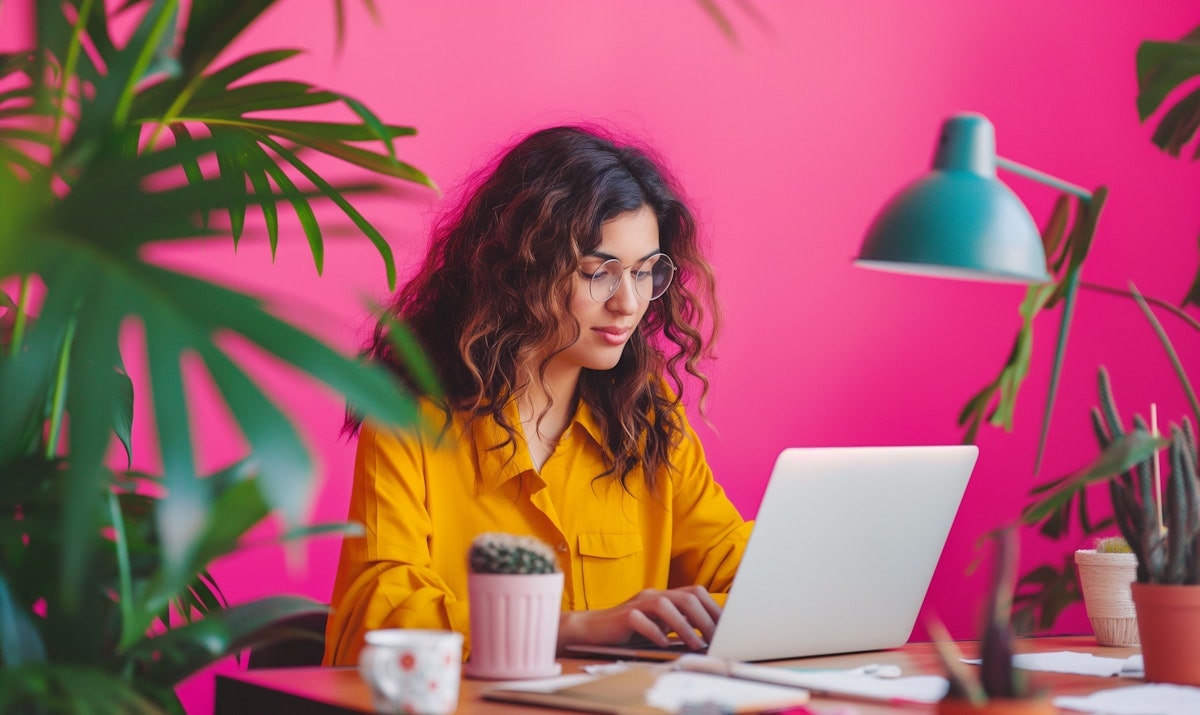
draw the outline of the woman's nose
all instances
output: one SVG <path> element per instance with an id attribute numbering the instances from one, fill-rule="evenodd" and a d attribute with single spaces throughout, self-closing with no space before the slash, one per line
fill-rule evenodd
<path id="1" fill-rule="evenodd" d="M 638 306 L 639 298 L 635 290 L 634 279 L 630 271 L 622 271 L 616 290 L 606 303 L 609 310 L 621 314 L 630 315 L 636 312 Z"/>

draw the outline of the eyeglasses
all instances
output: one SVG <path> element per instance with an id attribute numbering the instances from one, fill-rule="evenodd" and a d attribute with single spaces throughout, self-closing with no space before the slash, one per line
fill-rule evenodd
<path id="1" fill-rule="evenodd" d="M 631 270 L 635 292 L 642 299 L 652 301 L 662 296 L 671 284 L 676 267 L 668 256 L 662 253 L 657 253 L 632 266 L 625 267 L 615 258 L 604 261 L 595 271 L 580 270 L 584 277 L 589 279 L 589 293 L 596 302 L 606 302 L 615 294 L 619 287 L 625 270 Z"/>

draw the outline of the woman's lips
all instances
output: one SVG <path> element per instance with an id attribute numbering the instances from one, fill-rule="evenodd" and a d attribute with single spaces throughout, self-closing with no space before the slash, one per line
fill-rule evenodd
<path id="1" fill-rule="evenodd" d="M 625 343 L 632 329 L 612 327 L 604 327 L 593 329 L 603 340 L 611 345 L 621 345 Z"/>

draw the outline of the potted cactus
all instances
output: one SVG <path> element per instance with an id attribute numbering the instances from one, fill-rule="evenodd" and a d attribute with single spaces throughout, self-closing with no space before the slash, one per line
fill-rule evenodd
<path id="1" fill-rule="evenodd" d="M 1200 686 L 1200 654 L 1194 646 L 1200 639 L 1200 484 L 1197 479 L 1197 442 L 1191 421 L 1185 416 L 1180 423 L 1170 425 L 1169 472 L 1160 502 L 1154 499 L 1153 474 L 1144 462 L 1110 483 L 1115 519 L 1137 559 L 1137 582 L 1132 585 L 1132 594 L 1142 646 L 1147 681 Z M 1110 422 L 1115 437 L 1121 425 Z"/>
<path id="2" fill-rule="evenodd" d="M 1200 483 L 1197 479 L 1197 443 L 1192 421 L 1187 416 L 1169 426 L 1169 440 L 1160 439 L 1141 416 L 1135 416 L 1133 429 L 1126 432 L 1115 404 L 1107 372 L 1101 366 L 1099 379 L 1101 406 L 1093 410 L 1093 426 L 1104 450 L 1094 462 L 1073 474 L 1055 481 L 1057 486 L 1027 508 L 1023 518 L 1036 521 L 1073 500 L 1091 484 L 1107 481 L 1115 522 L 1136 558 L 1136 580 L 1131 590 L 1148 681 L 1200 685 L 1200 654 L 1193 646 L 1200 638 Z M 1155 451 L 1168 446 L 1168 472 L 1160 486 L 1155 484 Z M 1180 368 L 1181 381 L 1194 407 L 1194 392 Z"/>
<path id="3" fill-rule="evenodd" d="M 1097 538 L 1095 548 L 1076 550 L 1074 557 L 1086 612 L 1100 646 L 1135 646 L 1139 644 L 1136 616 L 1130 584 L 1136 579 L 1137 560 L 1128 543 L 1122 536 Z"/>
<path id="4" fill-rule="evenodd" d="M 469 677 L 492 679 L 523 679 L 555 676 L 562 672 L 556 657 L 559 618 L 562 603 L 563 577 L 554 552 L 549 546 L 533 537 L 490 532 L 475 537 L 468 551 L 470 614 L 470 657 L 463 670 Z"/>

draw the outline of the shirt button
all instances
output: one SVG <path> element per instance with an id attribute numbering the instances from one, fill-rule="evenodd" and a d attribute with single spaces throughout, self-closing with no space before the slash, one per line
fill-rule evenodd
<path id="1" fill-rule="evenodd" d="M 561 553 L 565 553 L 568 551 L 568 547 L 565 541 L 560 541 L 557 546 L 557 550 Z"/>

